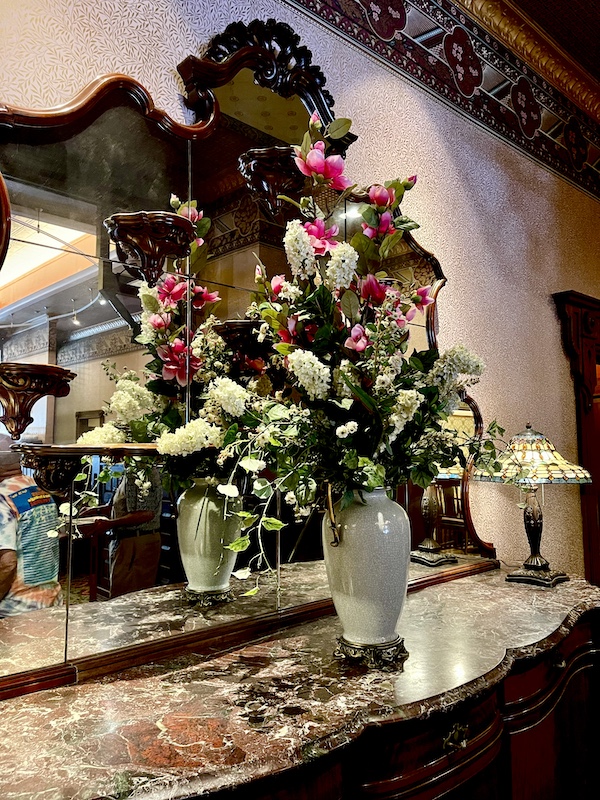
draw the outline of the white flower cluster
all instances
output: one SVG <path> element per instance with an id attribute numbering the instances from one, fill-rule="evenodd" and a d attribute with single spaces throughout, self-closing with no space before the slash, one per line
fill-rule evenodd
<path id="1" fill-rule="evenodd" d="M 117 424 L 127 424 L 131 421 L 139 419 L 146 414 L 152 412 L 155 408 L 155 395 L 137 381 L 122 377 L 116 384 L 116 389 L 109 402 L 108 410 L 116 415 Z"/>
<path id="2" fill-rule="evenodd" d="M 219 427 L 199 418 L 188 423 L 172 432 L 163 432 L 156 442 L 158 453 L 166 455 L 186 456 L 203 449 L 212 447 L 217 448 L 222 446 L 224 435 L 224 431 Z"/>
<path id="3" fill-rule="evenodd" d="M 353 383 L 360 383 L 360 379 L 354 374 L 355 370 L 351 362 L 347 359 L 343 359 L 338 367 L 335 367 L 333 371 L 333 388 L 337 397 L 344 398 L 352 398 L 352 392 L 350 388 L 342 377 L 344 375 Z"/>
<path id="4" fill-rule="evenodd" d="M 77 440 L 77 444 L 82 444 L 90 446 L 101 446 L 113 444 L 122 444 L 126 442 L 126 435 L 124 431 L 116 427 L 111 423 L 108 423 L 91 429 L 82 434 Z"/>
<path id="5" fill-rule="evenodd" d="M 396 397 L 396 402 L 391 411 L 388 422 L 388 428 L 386 431 L 387 443 L 392 444 L 407 424 L 414 416 L 423 398 L 421 394 L 413 389 L 408 390 L 400 390 Z M 379 450 L 384 450 L 382 445 Z"/>
<path id="6" fill-rule="evenodd" d="M 296 286 L 292 283 L 284 280 L 281 285 L 280 291 L 278 296 L 282 299 L 292 303 L 299 299 L 302 295 L 302 290 Z"/>
<path id="7" fill-rule="evenodd" d="M 194 376 L 194 381 L 201 383 L 207 383 L 220 375 L 227 372 L 229 368 L 227 356 L 227 345 L 225 341 L 214 329 L 214 325 L 220 322 L 216 316 L 211 315 L 198 328 L 191 344 L 191 354 L 202 361 L 202 368 Z"/>
<path id="8" fill-rule="evenodd" d="M 354 279 L 359 256 L 356 250 L 347 242 L 340 242 L 332 252 L 326 270 L 326 278 L 325 282 L 328 288 L 332 290 L 349 287 Z"/>
<path id="9" fill-rule="evenodd" d="M 228 414 L 233 417 L 239 417 L 243 415 L 246 409 L 246 404 L 250 398 L 250 396 L 246 389 L 227 377 L 221 377 L 214 380 L 209 387 L 208 392 L 208 400 L 222 408 Z"/>
<path id="10" fill-rule="evenodd" d="M 474 382 L 483 373 L 484 365 L 481 359 L 469 351 L 460 343 L 454 346 L 441 355 L 434 365 L 428 376 L 428 382 L 434 385 L 439 386 L 456 384 L 461 376 L 469 376 L 473 379 L 464 382 L 464 386 Z"/>
<path id="11" fill-rule="evenodd" d="M 288 221 L 283 241 L 286 256 L 291 268 L 293 275 L 305 279 L 315 274 L 316 269 L 314 252 L 310 242 L 309 236 L 299 219 Z"/>
<path id="12" fill-rule="evenodd" d="M 353 434 L 357 432 L 358 428 L 358 423 L 355 421 L 350 421 L 346 423 L 337 427 L 335 432 L 337 437 L 341 439 L 344 439 Z"/>
<path id="13" fill-rule="evenodd" d="M 157 287 L 150 287 L 146 282 L 142 282 L 138 290 L 138 294 L 144 311 L 151 313 L 155 313 L 160 305 Z"/>
<path id="14" fill-rule="evenodd" d="M 448 413 L 452 413 L 460 402 L 460 391 L 477 382 L 484 369 L 484 365 L 481 359 L 466 349 L 463 345 L 459 344 L 451 348 L 440 356 L 427 377 L 427 382 L 439 388 L 441 399 L 445 401 L 445 408 Z"/>
<path id="15" fill-rule="evenodd" d="M 288 365 L 289 369 L 296 377 L 300 385 L 307 393 L 312 400 L 319 399 L 325 399 L 329 389 L 331 378 L 330 370 L 323 364 L 318 359 L 312 352 L 298 349 L 288 355 Z"/>

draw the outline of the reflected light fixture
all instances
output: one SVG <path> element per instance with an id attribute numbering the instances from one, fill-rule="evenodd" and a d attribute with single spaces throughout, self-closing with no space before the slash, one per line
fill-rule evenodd
<path id="1" fill-rule="evenodd" d="M 77 313 L 75 307 L 75 300 L 73 297 L 71 300 L 73 306 L 73 310 L 72 323 L 77 326 L 81 324 L 77 316 Z"/>
<path id="2" fill-rule="evenodd" d="M 526 498 L 523 505 L 525 529 L 530 549 L 530 555 L 520 568 L 506 577 L 508 582 L 518 582 L 549 587 L 568 580 L 568 576 L 562 572 L 551 569 L 549 563 L 540 553 L 543 519 L 542 511 L 537 495 L 538 486 L 546 484 L 586 484 L 592 481 L 590 473 L 580 466 L 570 463 L 559 454 L 552 443 L 542 434 L 532 429 L 531 424 L 527 423 L 525 430 L 512 438 L 507 447 L 499 457 L 500 468 L 496 473 L 490 474 L 478 469 L 472 474 L 475 480 L 517 484 Z"/>

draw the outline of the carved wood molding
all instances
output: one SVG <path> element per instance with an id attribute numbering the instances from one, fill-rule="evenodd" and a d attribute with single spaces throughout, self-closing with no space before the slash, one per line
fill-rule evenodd
<path id="1" fill-rule="evenodd" d="M 269 89 L 283 97 L 298 96 L 310 112 L 316 111 L 325 125 L 333 120 L 333 98 L 325 88 L 326 79 L 321 69 L 312 63 L 312 52 L 300 44 L 300 38 L 288 24 L 271 19 L 264 21 L 256 19 L 247 25 L 240 22 L 230 24 L 222 34 L 215 36 L 203 58 L 189 56 L 176 67 L 185 84 L 186 94 L 186 105 L 195 112 L 198 122 L 219 117 L 219 106 L 212 89 L 225 85 L 242 69 L 247 68 L 253 70 L 255 82 L 262 87 Z M 357 136 L 348 133 L 345 138 L 335 141 L 342 154 Z"/>
<path id="2" fill-rule="evenodd" d="M 600 91 L 597 83 L 539 28 L 511 3 L 504 0 L 454 0 L 455 4 L 476 20 L 490 33 L 496 37 L 540 74 L 544 78 L 594 119 L 600 123 Z"/>
<path id="3" fill-rule="evenodd" d="M 35 110 L 0 104 L 0 127 L 15 128 L 23 128 L 32 134 L 52 130 L 59 132 L 88 124 L 108 107 L 119 103 L 132 105 L 157 124 L 160 129 L 185 139 L 201 139 L 207 137 L 212 132 L 216 119 L 211 115 L 195 125 L 184 125 L 173 120 L 167 113 L 156 107 L 149 92 L 135 79 L 119 73 L 111 73 L 100 77 L 89 84 L 71 100 L 64 104 L 49 109 Z"/>
<path id="4" fill-rule="evenodd" d="M 9 244 L 11 228 L 11 213 L 9 195 L 2 175 L 0 173 L 0 270 L 3 264 Z"/>

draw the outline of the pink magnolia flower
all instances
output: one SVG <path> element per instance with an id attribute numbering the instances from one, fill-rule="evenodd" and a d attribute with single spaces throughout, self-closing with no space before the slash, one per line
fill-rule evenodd
<path id="1" fill-rule="evenodd" d="M 192 283 L 192 306 L 197 309 L 201 309 L 208 303 L 215 303 L 221 300 L 218 291 L 210 292 L 205 288 Z"/>
<path id="2" fill-rule="evenodd" d="M 325 141 L 316 141 L 304 158 L 300 148 L 295 148 L 296 153 L 295 162 L 301 173 L 309 177 L 320 178 L 334 189 L 343 190 L 352 185 L 350 180 L 343 176 L 345 162 L 340 155 L 325 156 Z"/>
<path id="3" fill-rule="evenodd" d="M 406 326 L 414 317 L 416 313 L 416 308 L 412 307 L 403 314 L 400 310 L 396 319 L 397 326 L 401 328 Z"/>
<path id="4" fill-rule="evenodd" d="M 429 296 L 430 286 L 426 286 L 418 289 L 411 299 L 416 309 L 422 312 L 426 306 L 434 302 L 434 298 Z"/>
<path id="5" fill-rule="evenodd" d="M 385 285 L 379 282 L 373 274 L 368 274 L 366 278 L 361 281 L 361 298 L 371 302 L 376 305 L 381 305 L 381 304 L 385 298 L 387 289 Z"/>
<path id="6" fill-rule="evenodd" d="M 338 234 L 339 230 L 338 226 L 334 225 L 326 230 L 324 220 L 318 218 L 311 222 L 304 223 L 304 227 L 309 236 L 309 240 L 315 254 L 318 255 L 323 255 L 332 250 L 338 245 L 338 242 L 331 239 Z"/>
<path id="7" fill-rule="evenodd" d="M 171 344 L 159 346 L 157 350 L 158 357 L 163 361 L 162 378 L 166 380 L 176 379 L 177 383 L 183 387 L 187 385 L 188 381 L 188 349 L 183 340 L 179 338 L 175 338 Z M 198 371 L 202 364 L 200 359 L 190 354 L 189 357 L 189 378 L 191 379 Z"/>
<path id="8" fill-rule="evenodd" d="M 357 352 L 362 352 L 365 350 L 369 343 L 365 330 L 362 325 L 356 323 L 351 330 L 351 335 L 345 341 L 344 346 L 349 349 L 354 350 Z"/>
<path id="9" fill-rule="evenodd" d="M 154 329 L 159 330 L 165 330 L 170 326 L 171 322 L 171 315 L 168 313 L 163 313 L 161 314 L 157 313 L 155 314 L 151 314 L 148 318 L 148 322 Z"/>
<path id="10" fill-rule="evenodd" d="M 316 111 L 311 114 L 310 121 L 310 125 L 314 125 L 320 127 L 321 127 L 321 122 L 319 114 Z"/>
<path id="11" fill-rule="evenodd" d="M 280 275 L 276 275 L 272 277 L 270 282 L 272 291 L 274 296 L 277 297 L 281 291 L 283 285 L 286 280 L 285 275 L 281 274 Z"/>
<path id="12" fill-rule="evenodd" d="M 394 203 L 395 199 L 395 190 L 393 187 L 387 188 L 382 185 L 376 184 L 370 187 L 369 192 L 369 198 L 374 205 L 386 208 Z"/>
<path id="13" fill-rule="evenodd" d="M 413 175 L 405 180 L 404 183 L 407 189 L 411 189 L 416 184 L 417 180 L 417 175 Z"/>
<path id="14" fill-rule="evenodd" d="M 278 334 L 282 342 L 287 343 L 292 343 L 296 338 L 296 328 L 298 321 L 298 315 L 292 315 L 287 318 L 287 327 L 279 330 Z"/>
<path id="15" fill-rule="evenodd" d="M 187 218 L 193 223 L 197 222 L 203 218 L 203 211 L 198 211 L 195 207 L 188 205 L 182 204 L 178 211 L 179 214 Z"/>
<path id="16" fill-rule="evenodd" d="M 395 231 L 393 224 L 392 216 L 390 212 L 386 211 L 381 216 L 379 225 L 376 229 L 370 226 L 366 223 L 362 223 L 363 234 L 372 239 L 379 235 L 393 234 Z"/>
<path id="17" fill-rule="evenodd" d="M 158 287 L 158 296 L 165 308 L 173 308 L 177 306 L 177 303 L 185 297 L 187 289 L 186 281 L 174 275 L 167 275 Z"/>

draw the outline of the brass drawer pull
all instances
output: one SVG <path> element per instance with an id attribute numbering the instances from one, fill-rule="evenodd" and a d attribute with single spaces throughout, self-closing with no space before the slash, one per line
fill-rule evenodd
<path id="1" fill-rule="evenodd" d="M 444 751 L 455 751 L 467 748 L 468 729 L 469 728 L 459 723 L 455 723 L 448 735 L 443 739 L 442 746 Z"/>

